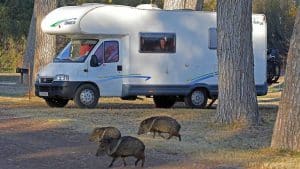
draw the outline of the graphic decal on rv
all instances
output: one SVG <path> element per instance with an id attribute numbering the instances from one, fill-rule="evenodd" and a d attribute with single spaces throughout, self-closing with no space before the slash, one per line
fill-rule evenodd
<path id="1" fill-rule="evenodd" d="M 218 76 L 218 72 L 213 72 L 211 73 L 210 73 L 198 76 L 194 78 L 187 80 L 187 82 L 190 82 L 192 84 L 199 82 L 203 80 L 205 80 L 211 78 L 215 76 Z"/>
<path id="2" fill-rule="evenodd" d="M 128 75 L 123 75 L 107 76 L 100 76 L 98 77 L 102 80 L 100 81 L 106 81 L 118 79 L 123 78 L 144 78 L 146 82 L 147 81 L 152 78 L 149 76 L 145 76 L 138 74 L 130 74 Z"/>
<path id="3" fill-rule="evenodd" d="M 68 19 L 60 20 L 50 25 L 50 27 L 55 27 L 61 24 L 61 23 L 65 23 L 63 24 L 66 25 L 75 24 L 75 22 L 77 18 L 70 18 L 72 19 Z"/>

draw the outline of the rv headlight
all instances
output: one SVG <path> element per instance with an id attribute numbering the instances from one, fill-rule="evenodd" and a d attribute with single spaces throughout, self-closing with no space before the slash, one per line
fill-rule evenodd
<path id="1" fill-rule="evenodd" d="M 54 80 L 57 81 L 68 81 L 69 79 L 69 75 L 61 74 L 57 74 L 59 75 L 56 75 Z"/>

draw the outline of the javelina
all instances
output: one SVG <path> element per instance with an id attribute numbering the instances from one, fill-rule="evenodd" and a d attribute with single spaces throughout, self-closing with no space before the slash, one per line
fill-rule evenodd
<path id="1" fill-rule="evenodd" d="M 149 132 L 153 132 L 153 138 L 155 138 L 156 131 L 161 137 L 166 138 L 160 133 L 168 133 L 169 135 L 169 137 L 167 139 L 173 138 L 171 137 L 176 136 L 180 139 L 178 140 L 181 141 L 181 136 L 179 133 L 179 131 L 181 127 L 179 123 L 174 119 L 170 117 L 166 116 L 154 116 L 156 117 L 151 117 L 146 119 L 141 122 L 138 132 L 138 135 L 143 134 Z"/>
<path id="2" fill-rule="evenodd" d="M 99 142 L 101 140 L 105 138 L 114 138 L 119 139 L 121 137 L 121 133 L 120 132 L 117 128 L 113 127 L 98 127 L 94 129 L 89 138 L 89 141 L 95 142 Z"/>
<path id="3" fill-rule="evenodd" d="M 128 136 L 124 136 L 119 139 L 107 138 L 101 140 L 96 155 L 97 156 L 103 155 L 105 153 L 110 156 L 114 158 L 109 166 L 110 168 L 118 157 L 121 157 L 123 160 L 124 166 L 126 166 L 125 157 L 132 156 L 133 156 L 137 159 L 135 163 L 135 167 L 141 159 L 142 161 L 141 167 L 142 166 L 143 167 L 145 160 L 145 155 L 144 153 L 145 147 L 144 143 L 140 140 L 134 137 Z"/>

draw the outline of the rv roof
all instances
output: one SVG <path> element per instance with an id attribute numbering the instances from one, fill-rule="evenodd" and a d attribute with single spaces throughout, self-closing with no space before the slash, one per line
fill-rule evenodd
<path id="1" fill-rule="evenodd" d="M 134 7 L 118 5 L 108 5 L 92 3 L 89 3 L 78 6 L 69 6 L 58 8 L 49 13 L 42 21 L 42 29 L 45 33 L 52 34 L 75 35 L 96 35 L 100 36 L 105 35 L 123 35 L 140 32 L 175 32 L 180 30 L 178 29 L 199 29 L 199 25 L 195 22 L 205 22 L 209 25 L 213 25 L 215 28 L 216 22 L 216 13 L 212 12 L 208 12 L 187 10 L 164 10 L 142 9 Z M 262 23 L 266 21 L 260 18 L 264 15 L 254 15 L 256 23 Z"/>

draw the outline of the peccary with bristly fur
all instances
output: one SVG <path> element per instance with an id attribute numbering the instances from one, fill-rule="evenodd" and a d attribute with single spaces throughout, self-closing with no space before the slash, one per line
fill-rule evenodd
<path id="1" fill-rule="evenodd" d="M 144 150 L 145 152 L 145 147 L 144 143 L 140 140 L 134 137 L 128 136 L 124 136 L 119 139 L 107 138 L 101 140 L 96 155 L 97 156 L 103 155 L 104 153 L 112 157 L 113 157 L 113 159 L 109 166 L 110 167 L 112 166 L 115 160 L 119 157 L 123 158 L 123 163 L 125 167 L 126 165 L 125 158 L 129 156 L 133 156 L 137 159 L 135 163 L 135 167 L 141 159 L 142 161 L 141 167 L 142 166 L 143 167 L 145 161 L 145 157 Z"/>
<path id="2" fill-rule="evenodd" d="M 179 139 L 180 142 L 181 140 L 181 136 L 179 133 L 179 131 L 181 127 L 179 123 L 174 119 L 170 117 L 166 116 L 156 116 L 145 119 L 140 124 L 140 126 L 138 131 L 138 135 L 143 134 L 149 132 L 153 132 L 153 137 L 155 138 L 156 131 L 161 137 L 165 138 L 161 133 L 168 133 L 169 135 L 170 136 L 166 138 L 169 139 L 173 137 L 173 136 L 177 136 Z"/>
<path id="3" fill-rule="evenodd" d="M 89 141 L 96 142 L 98 142 L 102 140 L 102 139 L 109 138 L 114 138 L 119 139 L 121 137 L 121 133 L 120 132 L 117 128 L 113 127 L 98 127 L 94 129 L 89 138 Z"/>

